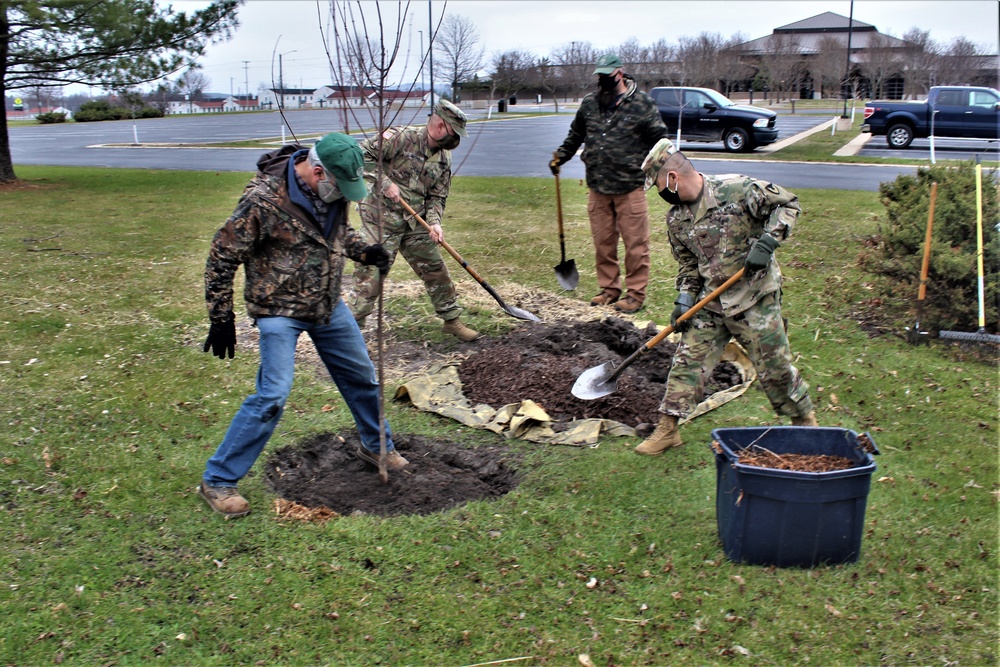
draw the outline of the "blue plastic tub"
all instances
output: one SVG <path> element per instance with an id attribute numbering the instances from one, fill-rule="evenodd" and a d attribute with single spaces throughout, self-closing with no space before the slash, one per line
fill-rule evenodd
<path id="1" fill-rule="evenodd" d="M 713 450 L 716 455 L 717 487 L 716 509 L 719 534 L 727 558 L 735 562 L 784 567 L 808 567 L 855 562 L 859 558 L 871 476 L 877 467 L 871 454 L 878 454 L 873 438 L 866 433 L 872 452 L 863 450 L 857 433 L 847 429 L 816 427 L 749 427 L 712 430 Z M 777 454 L 830 455 L 845 457 L 857 464 L 850 469 L 816 473 L 772 469 L 740 464 L 738 458 L 741 451 L 752 446 L 761 447 Z"/>

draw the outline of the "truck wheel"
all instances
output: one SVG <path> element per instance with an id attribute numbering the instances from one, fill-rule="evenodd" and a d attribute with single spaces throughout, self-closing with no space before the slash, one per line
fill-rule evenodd
<path id="1" fill-rule="evenodd" d="M 901 123 L 891 126 L 888 130 L 886 136 L 886 140 L 889 147 L 898 149 L 907 148 L 911 143 L 914 137 L 912 128 L 906 124 Z"/>
<path id="2" fill-rule="evenodd" d="M 724 136 L 724 141 L 725 149 L 730 152 L 743 152 L 751 150 L 751 146 L 747 132 L 740 128 L 731 128 Z"/>

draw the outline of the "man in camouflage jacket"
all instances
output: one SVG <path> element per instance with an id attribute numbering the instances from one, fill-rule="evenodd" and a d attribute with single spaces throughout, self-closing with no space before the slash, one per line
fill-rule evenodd
<path id="1" fill-rule="evenodd" d="M 367 139 L 361 143 L 366 163 L 366 177 L 372 184 L 372 192 L 361 205 L 362 235 L 367 242 L 382 244 L 392 262 L 398 251 L 422 281 L 438 316 L 444 321 L 443 331 L 466 341 L 474 340 L 479 334 L 459 320 L 463 309 L 458 305 L 456 289 L 438 247 L 444 239 L 442 220 L 451 182 L 452 149 L 458 146 L 462 136 L 467 136 L 465 113 L 449 102 L 441 99 L 424 127 L 389 128 L 380 136 Z M 370 267 L 356 264 L 350 308 L 361 325 L 374 308 L 381 291 L 381 277 Z M 402 198 L 431 226 L 430 232 L 398 204 Z"/>
<path id="2" fill-rule="evenodd" d="M 781 271 L 772 253 L 788 237 L 801 210 L 796 196 L 779 186 L 742 175 L 704 176 L 665 138 L 655 145 L 643 163 L 648 186 L 655 184 L 662 198 L 673 206 L 667 213 L 667 229 L 673 255 L 679 264 L 676 286 L 679 293 L 670 322 L 683 336 L 676 350 L 659 411 L 663 414 L 654 433 L 635 449 L 639 454 L 654 455 L 681 444 L 677 420 L 690 414 L 702 398 L 706 379 L 719 360 L 725 346 L 733 337 L 744 347 L 756 370 L 763 389 L 778 416 L 789 416 L 794 426 L 817 426 L 807 384 L 794 366 L 781 311 Z M 677 322 L 692 306 L 743 268 L 745 274 L 733 285 L 689 319 Z"/>
<path id="3" fill-rule="evenodd" d="M 233 214 L 213 237 L 205 272 L 205 294 L 211 326 L 204 348 L 220 358 L 233 358 L 236 344 L 233 281 L 240 264 L 244 266 L 246 307 L 259 332 L 260 363 L 255 392 L 243 402 L 215 453 L 208 461 L 198 492 L 214 510 L 231 519 L 249 513 L 249 503 L 237 492 L 237 484 L 249 471 L 276 427 L 292 385 L 296 344 L 300 333 L 307 332 L 352 414 L 363 446 L 357 455 L 377 465 L 384 432 L 387 468 L 398 469 L 407 463 L 394 449 L 387 421 L 380 434 L 378 382 L 363 337 L 339 293 L 344 256 L 388 270 L 388 256 L 379 245 L 365 243 L 347 223 L 347 200 L 360 200 L 366 195 L 361 151 L 352 138 L 336 133 L 325 136 L 314 147 L 286 146 L 260 157 L 257 173 L 245 189 Z"/>
<path id="4" fill-rule="evenodd" d="M 601 292 L 590 301 L 591 305 L 615 305 L 616 310 L 627 313 L 639 312 L 645 301 L 650 268 L 648 206 L 643 186 L 642 160 L 654 144 L 668 133 L 655 104 L 648 95 L 638 90 L 635 81 L 623 73 L 621 61 L 616 55 L 608 54 L 599 59 L 594 72 L 598 77 L 599 92 L 588 94 L 582 101 L 565 141 L 555 152 L 549 168 L 557 175 L 560 166 L 572 158 L 581 145 L 586 144 L 580 159 L 585 163 L 588 191 L 588 212 L 595 251 L 597 277 Z M 619 237 L 625 248 L 625 285 L 627 292 L 623 295 L 618 254 Z"/>

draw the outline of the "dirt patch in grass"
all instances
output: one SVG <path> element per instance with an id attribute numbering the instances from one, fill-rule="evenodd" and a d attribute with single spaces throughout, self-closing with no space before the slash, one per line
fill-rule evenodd
<path id="1" fill-rule="evenodd" d="M 340 515 L 363 514 L 386 516 L 409 514 L 423 515 L 451 508 L 473 500 L 495 498 L 510 492 L 518 482 L 515 457 L 508 448 L 501 446 L 485 446 L 470 448 L 454 442 L 428 439 L 418 436 L 393 434 L 394 447 L 410 462 L 403 470 L 389 473 L 387 484 L 381 484 L 376 466 L 359 459 L 354 452 L 361 442 L 355 432 L 323 434 L 309 438 L 299 445 L 280 449 L 265 463 L 265 479 L 274 492 L 282 498 L 308 508 L 327 508 Z"/>

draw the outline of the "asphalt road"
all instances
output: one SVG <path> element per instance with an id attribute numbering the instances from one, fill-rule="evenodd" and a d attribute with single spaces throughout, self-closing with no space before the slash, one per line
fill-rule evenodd
<path id="1" fill-rule="evenodd" d="M 276 112 L 236 115 L 169 116 L 159 119 L 13 127 L 9 128 L 12 157 L 16 165 L 68 165 L 206 171 L 253 171 L 261 148 L 180 148 L 156 147 L 152 144 L 190 144 L 270 138 L 291 140 L 293 131 L 303 137 L 344 129 L 344 114 L 333 110 L 286 111 L 290 131 Z M 563 142 L 572 119 L 571 113 L 520 118 L 493 113 L 488 121 L 469 123 L 470 135 L 454 153 L 455 174 L 461 176 L 550 176 L 547 166 L 553 150 Z M 894 180 L 900 173 L 914 173 L 915 167 L 876 164 L 788 163 L 773 160 L 730 159 L 719 143 L 683 146 L 711 156 L 696 158 L 697 168 L 708 174 L 746 173 L 778 183 L 789 188 L 821 188 L 876 191 L 880 182 Z M 783 114 L 779 118 L 780 140 L 831 119 L 825 114 Z M 578 158 L 564 165 L 561 175 L 564 179 L 584 178 L 584 167 Z M 397 124 L 424 124 L 427 110 L 409 111 L 393 121 Z M 936 159 L 965 159 L 973 152 L 936 146 Z M 917 141 L 909 150 L 896 152 L 906 157 L 929 159 L 929 150 Z M 885 156 L 888 151 L 879 151 L 880 138 L 869 142 L 873 154 Z M 348 120 L 354 133 L 358 123 L 373 125 L 368 117 Z M 471 112 L 472 120 L 484 118 L 485 112 Z M 996 147 L 988 159 L 998 159 Z"/>

